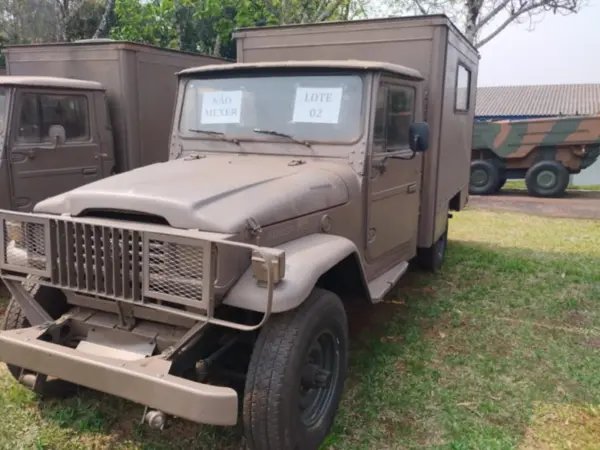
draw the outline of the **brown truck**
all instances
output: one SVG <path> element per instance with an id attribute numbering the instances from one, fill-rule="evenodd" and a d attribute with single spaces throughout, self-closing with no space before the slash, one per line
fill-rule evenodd
<path id="1" fill-rule="evenodd" d="M 175 72 L 190 67 L 228 62 L 221 58 L 157 48 L 152 46 L 111 40 L 89 40 L 63 44 L 14 45 L 4 48 L 8 74 L 0 78 L 0 149 L 0 208 L 29 212 L 41 200 L 91 182 L 138 167 L 167 160 L 172 114 L 175 103 L 177 85 Z"/>
<path id="2" fill-rule="evenodd" d="M 206 424 L 233 425 L 242 420 L 248 447 L 257 450 L 317 449 L 331 429 L 345 385 L 349 345 L 345 302 L 357 299 L 367 306 L 380 302 L 413 261 L 436 272 L 444 261 L 450 210 L 461 210 L 467 201 L 478 53 L 444 15 L 244 30 L 237 34 L 241 63 L 192 68 L 181 71 L 170 144 L 171 159 L 101 180 L 39 202 L 32 213 L 0 212 L 2 238 L 0 272 L 13 295 L 0 336 L 0 356 L 16 379 L 35 391 L 48 393 L 52 387 L 85 386 L 145 405 L 144 420 L 161 429 L 168 415 Z M 296 61 L 280 60 L 293 53 Z"/>

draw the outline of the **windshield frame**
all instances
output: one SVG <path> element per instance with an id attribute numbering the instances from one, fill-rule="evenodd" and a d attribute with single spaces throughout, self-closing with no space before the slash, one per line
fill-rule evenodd
<path id="1" fill-rule="evenodd" d="M 361 109 L 359 115 L 359 121 L 360 125 L 358 131 L 351 139 L 341 140 L 306 139 L 300 136 L 292 136 L 311 145 L 344 146 L 356 145 L 364 136 L 367 130 L 367 117 L 370 106 L 370 99 L 369 95 L 372 76 L 370 71 L 358 69 L 329 68 L 299 69 L 295 68 L 287 69 L 283 67 L 275 69 L 270 68 L 254 70 L 246 70 L 223 72 L 217 71 L 187 75 L 181 78 L 180 83 L 181 92 L 180 105 L 177 110 L 176 133 L 182 140 L 201 141 L 223 141 L 222 137 L 217 136 L 201 135 L 195 132 L 182 130 L 182 122 L 184 115 L 184 105 L 189 82 L 201 80 L 248 78 L 266 78 L 278 76 L 284 77 L 293 76 L 355 76 L 361 79 L 362 87 Z M 227 135 L 227 138 L 234 139 L 240 142 L 265 143 L 284 143 L 289 144 L 292 140 L 282 137 L 258 133 L 251 135 Z"/>

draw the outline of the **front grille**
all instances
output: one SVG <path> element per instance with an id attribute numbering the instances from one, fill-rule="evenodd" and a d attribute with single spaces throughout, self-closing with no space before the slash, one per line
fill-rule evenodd
<path id="1" fill-rule="evenodd" d="M 62 221 L 50 221 L 51 232 L 50 239 L 55 262 L 52 266 L 51 280 L 54 285 L 104 296 L 134 300 L 140 300 L 142 285 L 141 273 L 142 261 L 142 242 L 140 233 L 122 229 Z"/>
<path id="2" fill-rule="evenodd" d="M 51 280 L 54 285 L 87 293 L 137 302 L 149 298 L 198 307 L 198 302 L 202 300 L 203 288 L 203 247 L 199 245 L 189 245 L 171 242 L 169 238 L 145 237 L 143 233 L 126 229 L 93 225 L 58 220 L 50 222 L 50 240 L 55 261 L 52 265 Z"/>
<path id="3" fill-rule="evenodd" d="M 39 271 L 44 271 L 46 267 L 46 251 L 45 229 L 43 223 L 28 222 L 16 220 L 9 221 L 3 221 L 4 235 L 4 248 L 5 250 L 3 264 L 9 264 L 8 256 L 12 257 L 10 263 L 16 268 L 28 269 L 34 274 Z M 11 245 L 11 239 L 19 241 L 19 245 L 25 252 L 12 251 L 12 255 L 8 254 L 14 245 L 14 241 Z"/>

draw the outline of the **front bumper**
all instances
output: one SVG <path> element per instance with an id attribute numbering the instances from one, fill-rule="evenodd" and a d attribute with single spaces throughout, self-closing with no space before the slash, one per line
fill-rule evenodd
<path id="1" fill-rule="evenodd" d="M 168 374 L 171 362 L 157 356 L 130 361 L 109 358 L 85 353 L 78 350 L 43 341 L 38 338 L 45 332 L 45 327 L 31 327 L 0 332 L 0 359 L 14 365 L 116 396 L 159 410 L 171 415 L 198 423 L 216 425 L 233 425 L 237 424 L 238 400 L 236 391 L 230 388 L 198 383 Z"/>

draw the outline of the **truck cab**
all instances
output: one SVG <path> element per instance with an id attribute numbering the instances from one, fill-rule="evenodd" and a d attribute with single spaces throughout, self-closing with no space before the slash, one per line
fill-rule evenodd
<path id="1" fill-rule="evenodd" d="M 0 76 L 0 146 L 2 150 L 0 162 L 0 207 L 20 211 L 31 211 L 36 203 L 46 198 L 107 176 L 114 165 L 113 137 L 107 110 L 104 87 L 96 82 L 61 78 L 34 76 Z"/>
<path id="2" fill-rule="evenodd" d="M 40 393 L 48 386 L 47 377 L 109 393 L 148 406 L 142 420 L 160 429 L 169 415 L 199 423 L 230 426 L 241 420 L 249 449 L 318 450 L 331 428 L 342 396 L 348 368 L 349 338 L 345 302 L 359 300 L 366 308 L 381 301 L 414 261 L 429 270 L 439 271 L 445 255 L 450 210 L 460 210 L 466 204 L 474 101 L 469 93 L 476 84 L 477 52 L 444 18 L 385 21 L 387 31 L 414 38 L 379 37 L 380 23 L 334 25 L 331 33 L 319 32 L 319 40 L 344 38 L 339 27 L 351 27 L 346 38 L 356 57 L 342 60 L 297 60 L 233 63 L 188 68 L 178 73 L 177 100 L 170 133 L 169 160 L 139 167 L 50 197 L 36 204 L 32 214 L 0 210 L 0 273 L 13 297 L 7 311 L 5 325 L 0 334 L 0 356 L 16 380 Z M 300 32 L 285 30 L 288 37 L 321 53 Z M 423 70 L 387 61 L 416 56 Z M 257 42 L 244 41 L 245 50 L 267 49 L 260 30 Z M 377 50 L 386 55 L 376 62 L 359 58 Z M 272 47 L 280 51 L 281 35 Z"/>

